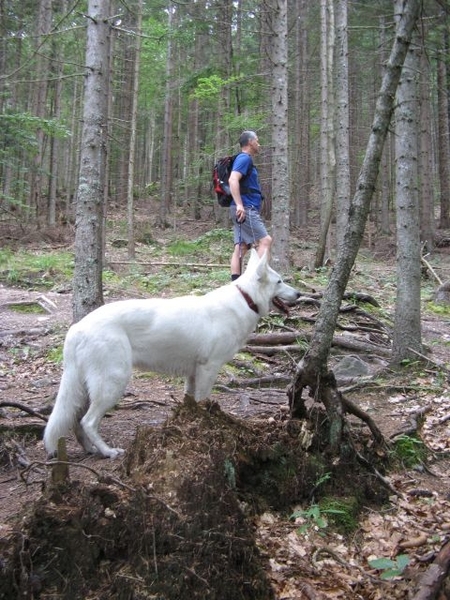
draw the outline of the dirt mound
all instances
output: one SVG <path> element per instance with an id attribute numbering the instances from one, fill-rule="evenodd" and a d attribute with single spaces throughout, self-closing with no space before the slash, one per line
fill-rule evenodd
<path id="1" fill-rule="evenodd" d="M 289 422 L 268 425 L 267 421 L 243 422 L 221 411 L 216 403 L 197 404 L 186 397 L 185 400 L 160 430 L 145 426 L 140 428 L 124 461 L 118 478 L 87 468 L 95 476 L 93 481 L 78 481 L 74 479 L 86 466 L 81 463 L 70 467 L 72 480 L 57 485 L 48 483 L 41 498 L 29 507 L 6 547 L 3 542 L 3 574 L 0 580 L 0 597 L 7 600 L 19 597 L 86 598 L 136 599 L 151 598 L 170 599 L 193 598 L 229 600 L 270 599 L 275 597 L 267 575 L 267 558 L 261 555 L 256 543 L 253 519 L 256 513 L 307 497 L 322 474 L 331 469 L 318 454 L 302 452 L 300 434 Z M 351 469 L 356 485 L 362 489 L 353 465 Z"/>

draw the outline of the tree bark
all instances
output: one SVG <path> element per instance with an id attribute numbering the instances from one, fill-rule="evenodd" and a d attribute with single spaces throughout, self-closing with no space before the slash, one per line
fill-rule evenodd
<path id="1" fill-rule="evenodd" d="M 337 78 L 336 93 L 337 97 L 336 108 L 336 184 L 336 249 L 343 243 L 343 237 L 348 217 L 348 211 L 350 203 L 349 130 L 348 47 L 348 19 L 347 0 L 338 0 L 336 4 L 336 66 Z"/>
<path id="2" fill-rule="evenodd" d="M 288 62 L 287 41 L 287 0 L 267 0 L 267 7 L 268 29 L 270 33 L 269 52 L 269 59 L 271 67 L 272 81 L 271 99 L 272 103 L 272 222 L 274 236 L 273 253 L 272 260 L 276 269 L 281 272 L 286 272 L 289 266 L 289 231 L 290 217 L 289 184 L 288 135 L 288 77 L 287 66 Z"/>
<path id="3" fill-rule="evenodd" d="M 335 185 L 335 160 L 333 131 L 334 125 L 333 57 L 334 53 L 334 14 L 332 0 L 321 0 L 321 120 L 320 143 L 320 201 L 321 205 L 320 230 L 315 259 L 314 266 L 317 269 L 323 266 L 329 244 L 329 232 L 332 214 L 334 189 Z"/>
<path id="4" fill-rule="evenodd" d="M 396 193 L 397 267 L 396 272 L 397 289 L 392 356 L 393 364 L 399 364 L 404 360 L 415 358 L 414 352 L 422 352 L 420 308 L 421 261 L 418 184 L 418 139 L 417 132 L 419 127 L 418 118 L 418 82 L 417 73 L 421 70 L 417 42 L 410 45 L 405 61 L 397 93 L 397 105 L 395 113 Z M 399 11 L 403 0 L 397 0 L 396 5 Z"/>
<path id="5" fill-rule="evenodd" d="M 128 259 L 135 259 L 134 213 L 134 181 L 135 167 L 136 145 L 136 136 L 138 105 L 139 83 L 140 63 L 142 24 L 142 0 L 138 0 L 137 13 L 136 39 L 134 57 L 133 81 L 132 92 L 131 126 L 129 145 L 129 159 L 128 170 L 127 193 L 127 218 L 128 240 Z"/>
<path id="6" fill-rule="evenodd" d="M 377 101 L 374 118 L 362 167 L 357 184 L 357 190 L 350 205 L 349 218 L 344 237 L 344 243 L 340 250 L 323 299 L 310 347 L 303 360 L 299 363 L 291 386 L 288 393 L 292 416 L 305 415 L 302 391 L 307 387 L 313 397 L 324 402 L 330 421 L 329 445 L 332 453 L 338 453 L 342 436 L 343 423 L 342 403 L 337 392 L 333 374 L 328 371 L 327 362 L 341 302 L 364 232 L 381 160 L 384 143 L 394 108 L 395 96 L 404 62 L 421 4 L 421 0 L 406 0 L 404 4 L 403 11 L 397 23 L 395 38 Z"/>
<path id="7" fill-rule="evenodd" d="M 75 322 L 103 303 L 102 282 L 103 252 L 103 211 L 106 158 L 106 142 L 108 126 L 107 109 L 108 105 L 109 47 L 110 27 L 108 21 L 110 15 L 109 0 L 89 0 L 87 21 L 86 74 L 84 96 L 83 125 L 80 159 L 80 168 L 76 209 L 75 240 L 75 262 L 73 286 L 73 310 Z"/>
<path id="8" fill-rule="evenodd" d="M 450 169 L 449 165 L 450 159 L 449 126 L 449 119 L 448 115 L 449 107 L 448 97 L 446 91 L 447 68 L 443 56 L 439 56 L 437 62 L 437 85 L 438 107 L 438 151 L 439 173 L 440 201 L 440 213 L 439 228 L 446 229 L 450 227 Z"/>
<path id="9" fill-rule="evenodd" d="M 172 177 L 172 163 L 173 109 L 174 100 L 173 97 L 173 81 L 174 65 L 173 38 L 172 40 L 175 9 L 171 2 L 168 2 L 167 10 L 168 20 L 167 54 L 166 65 L 166 81 L 164 105 L 164 124 L 162 146 L 161 187 L 161 199 L 158 222 L 159 226 L 164 228 L 168 225 L 167 220 L 167 215 L 171 207 Z"/>

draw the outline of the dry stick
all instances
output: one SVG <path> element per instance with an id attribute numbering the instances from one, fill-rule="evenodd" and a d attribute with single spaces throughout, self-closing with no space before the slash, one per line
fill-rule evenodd
<path id="1" fill-rule="evenodd" d="M 186 267 L 200 267 L 204 268 L 208 267 L 219 268 L 227 268 L 227 264 L 211 263 L 192 263 L 194 262 L 186 263 L 174 262 L 154 261 L 150 262 L 132 261 L 107 260 L 108 264 L 115 265 L 113 264 L 124 265 L 153 266 L 163 266 Z"/>
<path id="2" fill-rule="evenodd" d="M 4 401 L 0 402 L 0 408 L 4 407 L 8 407 L 17 408 L 33 416 L 35 416 L 47 422 L 48 418 L 42 414 L 30 408 L 25 405 L 15 402 Z"/>
<path id="3" fill-rule="evenodd" d="M 430 358 L 414 349 L 408 346 L 408 350 L 416 355 L 423 360 L 428 362 L 430 363 L 439 369 L 443 370 L 449 373 L 449 371 L 445 365 L 445 364 L 440 361 L 437 361 Z"/>
<path id="4" fill-rule="evenodd" d="M 431 265 L 428 262 L 423 255 L 422 257 L 421 255 L 421 260 L 432 275 L 440 286 L 443 282 L 442 281 Z"/>

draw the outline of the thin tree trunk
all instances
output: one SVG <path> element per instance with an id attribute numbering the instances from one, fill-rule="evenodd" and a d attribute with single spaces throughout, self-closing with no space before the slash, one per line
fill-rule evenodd
<path id="1" fill-rule="evenodd" d="M 336 107 L 336 183 L 336 249 L 342 244 L 345 229 L 347 222 L 350 203 L 349 131 L 349 99 L 348 66 L 348 19 L 347 0 L 337 0 L 336 19 L 336 94 L 337 98 Z"/>
<path id="2" fill-rule="evenodd" d="M 310 133 L 308 83 L 307 77 L 308 53 L 308 29 L 307 25 L 308 13 L 308 0 L 291 0 L 289 11 L 292 15 L 296 41 L 293 51 L 294 72 L 293 83 L 293 100 L 290 109 L 290 125 L 293 135 L 290 141 L 291 153 L 290 170 L 291 192 L 291 201 L 293 205 L 293 224 L 297 227 L 305 227 L 308 222 L 308 201 L 310 189 Z"/>
<path id="3" fill-rule="evenodd" d="M 432 122 L 432 115 L 430 93 L 430 80 L 427 75 L 431 70 L 430 65 L 424 45 L 425 31 L 422 35 L 422 40 L 420 74 L 420 99 L 419 140 L 420 147 L 419 166 L 420 202 L 420 220 L 421 238 L 424 248 L 428 252 L 433 252 L 435 231 L 434 218 L 434 179 L 432 153 L 433 142 L 432 141 L 432 131 L 430 125 Z"/>
<path id="4" fill-rule="evenodd" d="M 396 189 L 397 273 L 397 291 L 392 354 L 392 363 L 399 364 L 404 360 L 416 357 L 416 353 L 422 351 L 421 338 L 420 303 L 421 262 L 418 185 L 418 116 L 419 112 L 418 101 L 418 74 L 420 70 L 420 58 L 417 45 L 411 44 L 406 57 L 399 86 L 397 92 L 397 105 L 395 113 Z M 396 0 L 397 11 L 400 11 L 403 0 Z"/>
<path id="5" fill-rule="evenodd" d="M 342 401 L 337 391 L 334 376 L 328 369 L 327 363 L 340 306 L 350 274 L 362 240 L 372 197 L 374 192 L 384 144 L 394 108 L 396 90 L 399 82 L 403 65 L 421 4 L 421 0 L 405 0 L 403 11 L 398 21 L 393 46 L 383 79 L 376 106 L 374 118 L 362 167 L 357 183 L 357 189 L 350 206 L 349 218 L 344 237 L 344 243 L 340 250 L 325 293 L 317 319 L 311 344 L 303 360 L 298 364 L 295 376 L 288 392 L 292 416 L 305 416 L 305 409 L 302 393 L 305 387 L 309 388 L 312 396 L 324 402 L 330 421 L 329 445 L 331 453 L 338 453 L 342 437 L 343 424 L 342 413 Z"/>
<path id="6" fill-rule="evenodd" d="M 335 159 L 334 155 L 333 122 L 334 102 L 333 95 L 333 77 L 334 29 L 334 17 L 332 0 L 321 0 L 321 121 L 320 144 L 320 196 L 321 210 L 319 238 L 316 253 L 314 267 L 319 268 L 324 264 L 326 253 L 329 246 L 329 232 L 332 214 L 333 202 Z"/>
<path id="7" fill-rule="evenodd" d="M 174 67 L 173 62 L 173 45 L 172 34 L 174 14 L 175 9 L 170 2 L 167 10 L 168 18 L 168 36 L 167 47 L 166 70 L 166 85 L 164 107 L 164 126 L 162 156 L 161 185 L 161 201 L 159 213 L 158 224 L 161 227 L 167 227 L 167 215 L 170 209 L 171 205 L 172 173 L 172 144 L 173 122 L 173 84 L 172 80 Z"/>
<path id="8" fill-rule="evenodd" d="M 287 0 L 272 0 L 267 3 L 269 19 L 268 28 L 271 34 L 269 44 L 269 58 L 271 65 L 272 81 L 271 85 L 272 113 L 272 221 L 274 239 L 272 260 L 278 271 L 287 272 L 289 265 L 289 227 L 290 223 L 288 137 L 288 97 L 287 84 L 288 80 L 287 67 L 288 58 L 287 49 Z"/>
<path id="9" fill-rule="evenodd" d="M 134 259 L 135 255 L 134 220 L 134 180 L 135 166 L 136 144 L 136 134 L 138 105 L 139 83 L 142 23 L 142 0 L 138 0 L 137 15 L 136 38 L 134 58 L 134 72 L 132 98 L 131 123 L 130 122 L 131 130 L 130 134 L 129 153 L 128 180 L 127 185 L 127 216 L 128 238 L 128 259 Z"/>
<path id="10" fill-rule="evenodd" d="M 38 225 L 41 214 L 41 203 L 43 184 L 43 177 L 44 145 L 46 136 L 42 128 L 38 128 L 36 134 L 36 144 L 37 150 L 33 161 L 33 165 L 30 175 L 30 184 L 29 205 L 31 213 L 36 215 Z M 46 104 L 48 84 L 47 77 L 47 66 L 48 60 L 43 51 L 36 51 L 37 61 L 35 74 L 36 80 L 33 86 L 33 93 L 32 110 L 34 115 L 42 119 L 46 117 Z M 39 13 L 37 27 L 38 32 L 37 41 L 37 49 L 41 50 L 46 36 L 49 34 L 51 28 L 52 8 L 52 0 L 40 0 L 39 5 Z"/>
<path id="11" fill-rule="evenodd" d="M 83 118 L 83 128 L 80 158 L 80 169 L 77 200 L 75 242 L 75 263 L 73 287 L 73 310 L 75 322 L 103 303 L 102 282 L 103 254 L 102 249 L 104 189 L 105 185 L 106 143 L 108 125 L 107 110 L 108 106 L 109 50 L 110 29 L 108 19 L 110 15 L 110 0 L 89 0 L 87 22 L 86 71 Z"/>
<path id="12" fill-rule="evenodd" d="M 440 200 L 440 214 L 439 227 L 445 229 L 450 228 L 450 155 L 448 105 L 449 106 L 446 90 L 446 65 L 444 61 L 444 57 L 438 57 L 437 64 L 437 85 L 438 107 L 438 150 L 439 172 Z"/>

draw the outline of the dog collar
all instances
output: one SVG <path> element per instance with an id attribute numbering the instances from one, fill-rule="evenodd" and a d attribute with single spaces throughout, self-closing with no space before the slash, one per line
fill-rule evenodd
<path id="1" fill-rule="evenodd" d="M 246 301 L 249 308 L 258 314 L 259 314 L 258 306 L 255 303 L 248 293 L 243 290 L 238 284 L 236 287 L 242 295 Z"/>

